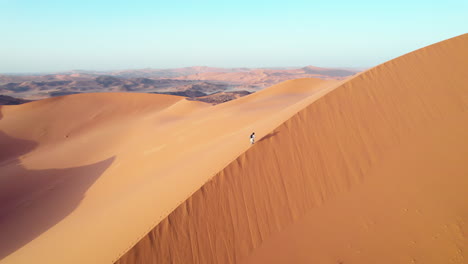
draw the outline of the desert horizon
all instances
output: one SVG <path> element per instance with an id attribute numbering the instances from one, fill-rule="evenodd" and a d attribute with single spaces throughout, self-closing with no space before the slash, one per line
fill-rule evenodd
<path id="1" fill-rule="evenodd" d="M 0 73 L 0 93 L 0 264 L 48 263 L 133 264 L 284 264 L 288 263 L 359 264 L 438 264 L 443 263 L 464 264 L 468 262 L 468 76 L 468 6 L 464 1 L 371 3 L 367 1 L 314 3 L 300 0 L 259 2 L 179 1 L 41 1 L 0 1 L 0 23 L 6 25 L 0 45 Z M 370 67 L 333 67 L 329 65 L 375 65 Z M 279 67 L 275 65 L 307 65 L 296 67 Z M 213 65 L 218 67 L 179 65 Z"/>
<path id="2" fill-rule="evenodd" d="M 196 100 L 216 104 L 226 102 L 249 94 L 284 81 L 301 78 L 315 78 L 340 80 L 356 74 L 357 71 L 309 66 L 298 68 L 279 68 L 275 69 L 249 68 L 218 68 L 194 66 L 190 67 L 171 69 L 147 69 L 103 72 L 86 71 L 74 72 L 76 71 L 43 75 L 0 75 L 0 92 L 2 96 L 0 100 L 0 105 L 18 104 L 35 100 L 72 94 L 96 92 L 134 92 L 168 94 L 182 96 Z"/>
<path id="3" fill-rule="evenodd" d="M 33 72 L 35 71 L 4 72 L 0 72 L 0 75 L 13 75 L 11 76 L 20 75 L 33 75 L 31 76 L 40 75 L 63 74 L 84 73 L 92 74 L 93 73 L 102 75 L 111 74 L 118 72 L 147 71 L 173 71 L 171 70 L 179 71 L 185 69 L 196 69 L 200 70 L 205 69 L 211 69 L 215 71 L 229 71 L 234 70 L 243 71 L 259 69 L 270 70 L 285 70 L 298 69 L 308 67 L 312 67 L 325 69 L 329 68 L 334 69 L 346 70 L 359 72 L 371 68 L 372 66 L 362 67 L 364 66 L 330 66 L 325 67 L 308 64 L 301 66 L 283 66 L 279 65 L 273 66 L 259 66 L 253 67 L 240 65 L 231 67 L 225 66 L 201 65 L 188 65 L 177 67 L 137 67 L 131 68 L 109 69 L 101 69 L 97 70 L 87 69 L 77 69 L 55 70 L 47 71 L 43 72 L 39 71 Z"/>

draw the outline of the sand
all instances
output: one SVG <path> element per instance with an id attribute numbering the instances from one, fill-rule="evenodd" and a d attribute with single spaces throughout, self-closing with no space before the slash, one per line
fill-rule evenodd
<path id="1" fill-rule="evenodd" d="M 253 129 L 260 135 L 264 135 L 286 120 L 301 108 L 300 102 L 311 96 L 319 97 L 323 90 L 336 82 L 308 79 L 302 79 L 289 82 L 251 96 L 217 106 L 167 95 L 131 94 L 82 94 L 48 99 L 17 106 L 2 106 L 0 123 L 2 150 L 0 158 L 1 185 L 0 230 L 0 251 L 1 263 L 25 263 L 34 259 L 47 263 L 108 263 L 116 260 L 165 217 L 214 175 L 250 147 L 248 137 Z M 288 90 L 291 85 L 296 88 Z"/>
<path id="2" fill-rule="evenodd" d="M 467 50 L 468 34 L 411 53 L 374 68 L 343 84 L 297 113 L 229 165 L 173 212 L 116 263 L 466 263 L 468 210 L 466 191 L 468 187 L 468 129 Z"/>
<path id="3" fill-rule="evenodd" d="M 0 107 L 0 235 L 0 263 L 311 263 L 466 263 L 468 210 L 466 191 L 468 184 L 468 89 L 468 34 L 409 53 L 341 82 L 310 79 L 288 81 L 242 98 L 215 106 L 173 96 L 138 94 L 82 94 L 49 99 L 17 106 Z M 258 142 L 251 147 L 247 136 L 256 131 Z"/>

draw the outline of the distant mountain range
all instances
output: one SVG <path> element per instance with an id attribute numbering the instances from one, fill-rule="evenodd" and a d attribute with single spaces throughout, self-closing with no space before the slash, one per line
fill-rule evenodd
<path id="1" fill-rule="evenodd" d="M 224 102 L 259 90 L 287 80 L 301 78 L 340 79 L 346 78 L 357 73 L 356 71 L 342 69 L 322 68 L 310 66 L 299 68 L 264 68 L 260 69 L 242 68 L 216 68 L 200 66 L 174 69 L 146 69 L 103 72 L 93 71 L 73 71 L 60 73 L 39 75 L 0 75 L 0 94 L 30 100 L 80 93 L 103 92 L 137 92 L 170 94 L 188 97 L 196 100 L 198 99 L 213 103 Z"/>

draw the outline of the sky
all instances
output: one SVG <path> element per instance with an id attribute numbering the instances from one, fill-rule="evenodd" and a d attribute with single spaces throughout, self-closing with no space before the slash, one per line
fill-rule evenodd
<path id="1" fill-rule="evenodd" d="M 212 0 L 131 0 L 0 0 L 0 73 L 51 72 L 73 70 L 107 70 L 153 68 L 172 68 L 194 66 L 233 67 L 300 67 L 308 65 L 324 67 L 350 67 L 365 68 L 374 66 L 419 48 L 468 32 L 468 0 L 422 1 L 374 1 L 312 1 L 289 0 L 285 1 L 243 0 L 230 1 Z"/>

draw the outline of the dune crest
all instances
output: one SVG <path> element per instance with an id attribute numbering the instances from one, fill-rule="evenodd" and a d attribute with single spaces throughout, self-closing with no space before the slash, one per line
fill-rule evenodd
<path id="1" fill-rule="evenodd" d="M 4 189 L 9 191 L 0 200 L 1 221 L 0 232 L 5 235 L 0 237 L 0 263 L 27 263 L 33 261 L 52 263 L 102 263 L 115 261 L 214 175 L 250 147 L 248 137 L 253 129 L 260 135 L 264 135 L 292 116 L 300 109 L 335 86 L 337 82 L 311 79 L 291 80 L 288 85 L 280 85 L 250 98 L 243 98 L 217 106 L 195 101 L 189 101 L 177 96 L 149 94 L 83 94 L 58 97 L 16 106 L 1 106 L 0 142 L 3 148 L 0 163 L 0 180 Z M 44 224 L 26 233 L 14 232 L 10 230 L 26 230 L 39 218 Z M 63 208 L 62 201 L 69 205 L 58 214 L 55 208 Z M 77 193 L 74 199 L 66 193 Z M 42 252 L 54 252 L 45 256 Z"/>
<path id="2" fill-rule="evenodd" d="M 465 263 L 464 251 L 468 250 L 466 233 L 468 214 L 466 199 L 468 167 L 468 113 L 468 74 L 468 33 L 427 47 L 397 58 L 360 74 L 308 105 L 231 163 L 183 203 L 115 263 L 310 263 L 314 261 L 321 263 Z"/>

